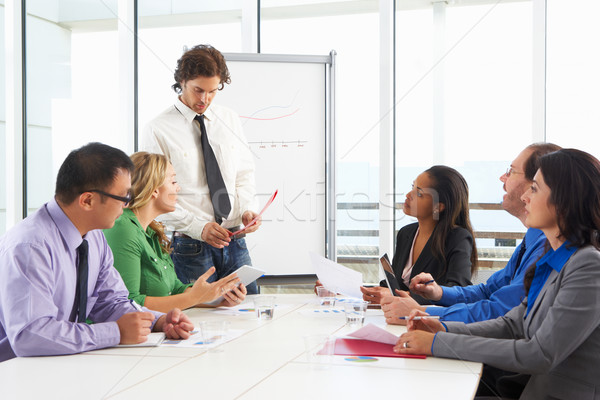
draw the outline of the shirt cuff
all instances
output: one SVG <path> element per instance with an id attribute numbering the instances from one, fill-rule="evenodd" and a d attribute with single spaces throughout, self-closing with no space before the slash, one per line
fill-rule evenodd
<path id="1" fill-rule="evenodd" d="M 447 305 L 451 305 L 456 304 L 458 292 L 455 287 L 452 287 L 444 286 L 442 296 L 439 301 L 433 303 L 436 303 L 434 304 Z"/>
<path id="2" fill-rule="evenodd" d="M 115 346 L 119 344 L 121 339 L 120 331 L 118 325 L 116 321 L 112 321 L 110 322 L 98 323 L 90 325 L 94 331 L 97 347 L 95 348 L 102 348 L 111 347 Z"/>
<path id="3" fill-rule="evenodd" d="M 431 347 L 430 351 L 433 356 L 434 356 L 434 352 L 433 351 L 435 341 L 437 337 L 437 334 L 440 332 L 436 332 L 436 334 L 434 336 Z"/>
<path id="4" fill-rule="evenodd" d="M 204 241 L 202 239 L 202 233 L 205 227 L 208 222 L 205 221 L 193 223 L 188 232 L 182 232 L 195 239 L 200 241 Z"/>
<path id="5" fill-rule="evenodd" d="M 433 315 L 442 317 L 445 316 L 446 307 L 432 306 L 428 306 L 430 307 L 426 307 L 425 312 L 429 314 L 429 315 Z"/>
<path id="6" fill-rule="evenodd" d="M 147 307 L 143 307 L 144 311 L 147 312 L 151 312 L 154 316 L 155 317 L 151 325 L 151 331 L 154 331 L 154 327 L 156 323 L 161 316 L 165 315 L 165 313 L 160 312 L 149 309 Z"/>

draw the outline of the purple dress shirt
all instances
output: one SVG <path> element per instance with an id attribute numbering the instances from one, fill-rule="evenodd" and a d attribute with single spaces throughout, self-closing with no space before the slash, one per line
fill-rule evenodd
<path id="1" fill-rule="evenodd" d="M 84 236 L 89 243 L 88 261 L 89 265 L 87 316 L 94 324 L 69 322 L 69 317 L 75 297 L 76 283 L 77 247 L 83 242 L 80 233 L 56 202 L 52 200 L 6 233 L 0 240 L 0 362 L 18 356 L 34 356 L 70 354 L 117 345 L 120 341 L 120 333 L 116 320 L 126 313 L 137 311 L 128 300 L 128 292 L 119 274 L 113 266 L 113 256 L 100 229 L 91 231 Z M 154 312 L 156 320 L 162 313 Z"/>

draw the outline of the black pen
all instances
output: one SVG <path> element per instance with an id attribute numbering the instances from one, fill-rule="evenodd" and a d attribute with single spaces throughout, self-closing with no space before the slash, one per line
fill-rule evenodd
<path id="1" fill-rule="evenodd" d="M 427 315 L 429 316 L 416 316 L 412 319 L 414 320 L 429 319 L 439 319 L 440 317 L 441 316 L 433 315 L 435 316 L 431 316 Z M 398 318 L 402 320 L 408 320 L 411 318 L 408 316 L 402 316 Z"/>

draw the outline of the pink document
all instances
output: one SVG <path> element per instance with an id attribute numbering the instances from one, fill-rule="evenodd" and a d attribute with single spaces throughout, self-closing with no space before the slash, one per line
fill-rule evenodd
<path id="1" fill-rule="evenodd" d="M 233 236 L 245 232 L 247 228 L 248 228 L 255 224 L 260 217 L 261 217 L 264 212 L 271 204 L 275 198 L 279 190 L 275 190 L 275 191 L 258 215 L 243 228 L 235 232 L 229 232 L 229 236 Z"/>
<path id="2" fill-rule="evenodd" d="M 384 343 L 361 339 L 350 339 L 340 338 L 335 341 L 334 355 L 341 355 L 364 356 L 387 357 L 414 358 L 415 359 L 425 359 L 426 355 L 399 354 L 393 352 L 393 345 Z"/>

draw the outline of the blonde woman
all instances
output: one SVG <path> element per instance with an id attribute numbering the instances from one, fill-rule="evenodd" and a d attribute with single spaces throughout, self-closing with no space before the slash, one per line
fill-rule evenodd
<path id="1" fill-rule="evenodd" d="M 212 267 L 192 284 L 184 284 L 177 278 L 170 255 L 170 242 L 161 224 L 155 220 L 156 217 L 174 210 L 180 188 L 177 183 L 174 168 L 163 155 L 139 152 L 131 156 L 135 168 L 132 177 L 132 199 L 113 228 L 103 231 L 114 255 L 114 265 L 121 275 L 130 293 L 129 298 L 150 309 L 166 312 L 174 307 L 183 309 L 195 306 L 199 306 L 223 296 L 224 300 L 218 305 L 229 306 L 239 304 L 245 298 L 246 289 L 234 273 L 215 282 L 209 283 L 208 279 L 216 270 Z"/>

